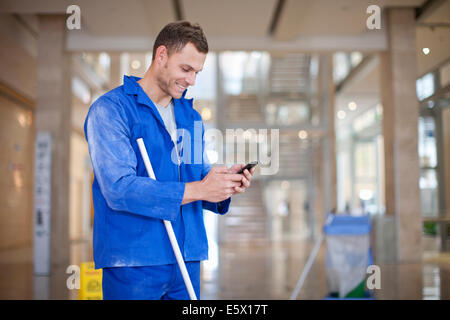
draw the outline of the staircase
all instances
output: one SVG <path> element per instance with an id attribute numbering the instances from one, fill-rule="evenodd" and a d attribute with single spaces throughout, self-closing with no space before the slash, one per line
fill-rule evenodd
<path id="1" fill-rule="evenodd" d="M 265 206 L 264 206 L 262 198 L 262 187 L 260 181 L 254 179 L 249 187 L 244 194 L 240 194 L 233 196 L 231 203 L 229 212 L 222 218 L 223 225 L 221 231 L 223 233 L 220 238 L 225 242 L 259 243 L 267 241 L 269 236 Z"/>
<path id="2" fill-rule="evenodd" d="M 270 89 L 270 93 L 285 93 L 289 92 L 298 93 L 304 93 L 309 92 L 310 82 L 310 56 L 306 54 L 291 54 L 281 57 L 272 57 L 272 61 L 269 75 Z"/>
<path id="3" fill-rule="evenodd" d="M 260 92 L 249 87 L 255 83 L 250 80 L 244 83 L 248 90 L 239 95 L 225 95 L 222 124 L 226 127 L 236 125 L 246 128 L 260 127 L 266 123 L 265 111 L 267 102 L 273 101 L 285 101 L 301 99 L 305 100 L 309 99 L 311 91 L 311 56 L 306 54 L 288 54 L 280 56 L 272 56 L 268 75 L 266 92 Z M 219 242 L 226 243 L 263 243 L 270 240 L 269 221 L 263 199 L 264 180 L 253 180 L 251 186 L 245 193 L 234 196 L 231 202 L 230 211 L 219 220 Z M 317 146 L 317 139 L 310 139 L 300 140 L 298 136 L 298 130 L 280 128 L 279 152 L 278 156 L 279 162 L 279 172 L 275 175 L 265 180 L 278 179 L 301 179 L 309 176 L 312 166 L 312 152 Z M 278 155 L 272 154 L 272 158 Z"/>
<path id="4" fill-rule="evenodd" d="M 313 165 L 312 158 L 313 153 L 319 144 L 319 139 L 310 137 L 305 140 L 299 140 L 297 131 L 291 132 L 280 132 L 279 142 L 279 170 L 277 174 L 278 177 L 284 179 L 300 179 L 308 176 Z"/>
<path id="5" fill-rule="evenodd" d="M 264 123 L 264 115 L 261 110 L 260 103 L 258 99 L 257 95 L 251 94 L 243 94 L 236 96 L 227 96 L 226 109 L 226 123 L 230 124 L 235 123 L 239 123 L 248 122 L 251 128 L 251 123 Z"/>

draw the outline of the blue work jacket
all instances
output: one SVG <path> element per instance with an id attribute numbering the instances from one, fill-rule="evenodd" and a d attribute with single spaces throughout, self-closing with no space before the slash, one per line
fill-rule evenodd
<path id="1" fill-rule="evenodd" d="M 94 209 L 93 251 L 95 268 L 127 266 L 147 266 L 177 263 L 164 225 L 163 220 L 171 221 L 185 261 L 200 261 L 208 258 L 208 244 L 203 218 L 203 208 L 224 215 L 228 210 L 231 198 L 218 203 L 203 201 L 197 201 L 181 205 L 186 183 L 203 179 L 211 168 L 204 151 L 204 127 L 199 114 L 193 107 L 193 100 L 184 98 L 186 90 L 180 99 L 173 99 L 175 119 L 178 131 L 176 145 L 172 140 L 156 107 L 137 82 L 140 78 L 125 76 L 123 85 L 104 94 L 93 103 L 89 110 L 84 126 L 94 173 L 94 179 L 92 188 Z M 149 178 L 136 141 L 139 137 L 143 139 L 157 180 Z"/>

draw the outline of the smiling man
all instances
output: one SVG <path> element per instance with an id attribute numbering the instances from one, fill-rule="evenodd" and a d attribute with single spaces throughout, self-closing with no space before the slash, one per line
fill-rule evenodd
<path id="1" fill-rule="evenodd" d="M 184 98 L 188 87 L 194 85 L 197 73 L 202 70 L 208 50 L 207 40 L 200 26 L 183 21 L 167 24 L 157 36 L 154 46 L 152 63 L 142 79 L 125 76 L 123 85 L 112 90 L 102 96 L 92 104 L 85 122 L 85 131 L 94 172 L 93 197 L 95 214 L 94 223 L 93 245 L 95 268 L 103 268 L 103 299 L 189 299 L 184 283 L 162 220 L 171 221 L 197 297 L 200 297 L 200 261 L 207 259 L 208 249 L 202 209 L 206 209 L 224 215 L 228 210 L 232 195 L 244 192 L 250 185 L 254 169 L 237 174 L 243 165 L 236 165 L 230 168 L 224 166 L 212 168 L 205 155 L 204 144 L 204 127 L 199 114 L 193 107 L 193 100 Z M 136 142 L 137 138 L 143 138 L 157 180 L 152 180 L 148 176 Z M 203 155 L 200 161 L 181 161 L 181 153 L 193 154 L 199 147 Z M 201 137 L 196 136 L 198 130 L 193 130 L 201 124 Z M 179 132 L 188 132 L 180 137 Z M 177 160 L 173 160 L 174 152 Z"/>

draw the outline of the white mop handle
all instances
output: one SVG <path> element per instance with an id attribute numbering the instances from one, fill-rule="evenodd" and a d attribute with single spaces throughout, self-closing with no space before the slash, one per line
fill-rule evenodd
<path id="1" fill-rule="evenodd" d="M 320 233 L 320 235 L 316 242 L 312 251 L 302 272 L 295 288 L 292 294 L 291 295 L 290 300 L 295 300 L 300 292 L 300 291 L 307 276 L 318 253 L 322 243 L 324 239 L 324 235 Z M 329 214 L 325 222 L 325 225 L 329 225 L 333 220 L 334 219 L 334 215 Z"/>
<path id="2" fill-rule="evenodd" d="M 167 220 L 163 220 L 165 226 L 177 261 L 184 281 L 191 300 L 197 300 L 197 298 L 193 287 L 181 253 L 171 222 Z M 142 138 L 137 139 L 138 146 L 146 168 L 148 174 L 150 178 L 156 180 L 156 178 L 153 170 L 151 164 L 144 142 Z"/>
<path id="3" fill-rule="evenodd" d="M 324 237 L 322 233 L 317 240 L 313 249 L 301 274 L 301 275 L 293 292 L 291 295 L 290 300 L 296 300 L 299 293 L 313 264 L 314 261 L 321 246 Z"/>

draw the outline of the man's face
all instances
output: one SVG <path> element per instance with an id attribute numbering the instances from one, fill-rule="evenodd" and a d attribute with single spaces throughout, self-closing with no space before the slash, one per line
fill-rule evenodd
<path id="1" fill-rule="evenodd" d="M 167 54 L 167 50 L 163 50 L 160 54 L 157 50 L 157 54 L 161 55 L 155 58 L 159 60 L 161 68 L 157 78 L 160 88 L 167 94 L 176 99 L 181 98 L 182 94 L 189 86 L 193 86 L 195 84 L 196 76 L 202 69 L 207 55 L 198 51 L 192 43 L 187 43 L 183 49 L 178 52 L 173 52 L 169 57 Z"/>

